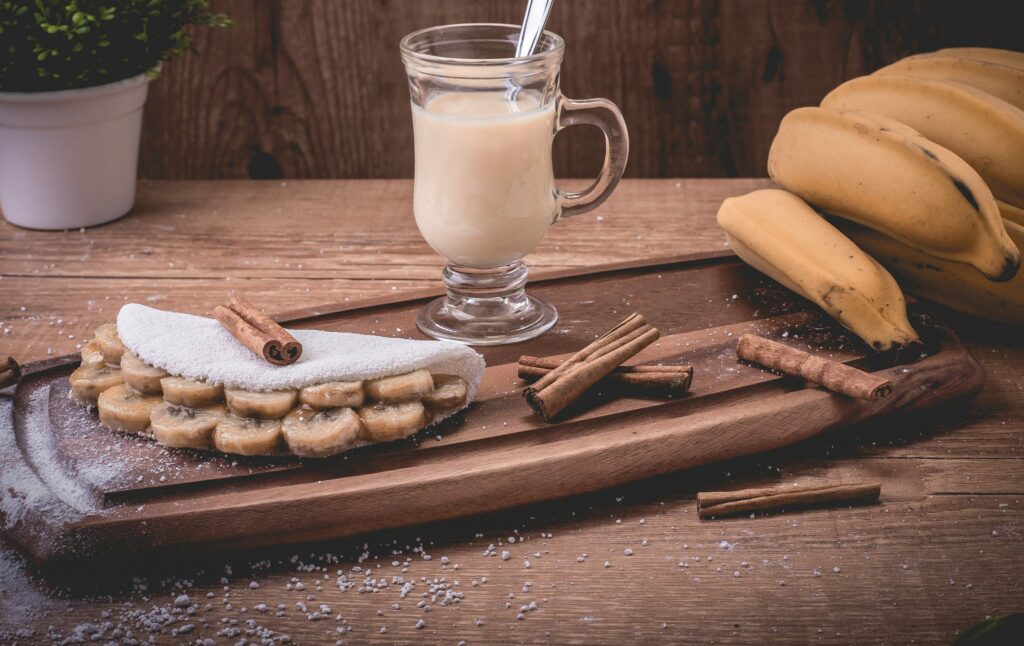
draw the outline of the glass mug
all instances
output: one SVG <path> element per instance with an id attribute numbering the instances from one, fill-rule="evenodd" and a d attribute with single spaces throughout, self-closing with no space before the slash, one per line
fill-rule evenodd
<path id="1" fill-rule="evenodd" d="M 530 339 L 550 329 L 558 319 L 554 306 L 525 293 L 527 270 L 521 259 L 540 243 L 551 223 L 596 208 L 611 194 L 623 174 L 628 154 L 628 132 L 616 105 L 604 99 L 574 100 L 561 96 L 558 75 L 564 51 L 563 38 L 545 31 L 533 56 L 514 58 L 519 26 L 498 24 L 462 24 L 435 27 L 408 34 L 401 42 L 401 51 L 409 81 L 415 144 L 414 216 L 419 230 L 430 246 L 449 260 L 442 276 L 448 294 L 429 303 L 417 319 L 419 330 L 432 337 L 479 345 L 496 345 Z M 552 164 L 552 144 L 556 132 L 575 124 L 595 125 L 603 131 L 607 149 L 599 177 L 582 192 L 563 192 L 555 186 Z"/>

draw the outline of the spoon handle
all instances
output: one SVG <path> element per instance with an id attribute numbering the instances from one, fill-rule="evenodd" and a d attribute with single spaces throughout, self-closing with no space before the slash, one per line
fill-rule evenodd
<path id="1" fill-rule="evenodd" d="M 528 0 L 527 6 L 517 46 L 516 57 L 523 57 L 531 55 L 536 47 L 542 33 L 554 0 Z"/>

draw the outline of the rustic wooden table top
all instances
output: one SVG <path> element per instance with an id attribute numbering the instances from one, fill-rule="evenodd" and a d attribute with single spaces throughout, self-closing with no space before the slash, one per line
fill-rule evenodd
<path id="1" fill-rule="evenodd" d="M 920 417 L 845 430 L 785 451 L 513 511 L 342 541 L 238 555 L 200 555 L 47 574 L 45 584 L 59 587 L 60 598 L 20 579 L 18 557 L 0 544 L 0 642 L 14 620 L 40 642 L 76 634 L 108 641 L 128 634 L 174 644 L 212 638 L 221 644 L 288 636 L 293 643 L 373 642 L 490 643 L 754 642 L 773 643 L 945 643 L 974 622 L 1024 607 L 1024 347 L 1010 335 L 959 329 L 988 373 L 988 385 L 972 403 Z M 231 293 L 242 293 L 272 312 L 437 285 L 442 261 L 421 239 L 411 219 L 411 181 L 197 182 L 140 182 L 137 209 L 126 219 L 95 229 L 44 234 L 0 224 L 0 352 L 26 362 L 71 352 L 127 300 L 203 314 Z M 627 180 L 602 210 L 556 226 L 528 261 L 535 272 L 722 248 L 725 242 L 713 219 L 722 198 L 766 185 L 766 180 Z M 825 475 L 883 482 L 882 505 L 710 521 L 697 520 L 695 491 L 760 486 Z M 415 585 L 405 596 L 398 576 Z M 494 543 L 498 556 L 482 555 Z"/>

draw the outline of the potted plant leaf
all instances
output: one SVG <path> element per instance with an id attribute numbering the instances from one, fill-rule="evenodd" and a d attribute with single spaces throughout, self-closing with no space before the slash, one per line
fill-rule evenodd
<path id="1" fill-rule="evenodd" d="M 34 229 L 62 229 L 90 226 L 108 222 L 129 212 L 134 202 L 142 112 L 149 81 L 157 75 L 161 64 L 194 49 L 188 26 L 222 27 L 231 24 L 225 15 L 212 12 L 208 0 L 0 0 L 0 210 L 10 223 Z"/>

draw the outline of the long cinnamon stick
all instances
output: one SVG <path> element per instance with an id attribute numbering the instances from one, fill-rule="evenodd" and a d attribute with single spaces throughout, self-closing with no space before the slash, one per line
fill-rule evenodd
<path id="1" fill-rule="evenodd" d="M 21 380 L 22 372 L 20 365 L 15 361 L 13 357 L 7 357 L 5 361 L 0 361 L 0 388 L 4 388 L 11 385 L 17 384 Z"/>
<path id="2" fill-rule="evenodd" d="M 693 374 L 693 367 L 688 365 L 640 365 L 636 366 L 619 366 L 605 378 L 608 382 L 645 390 L 656 390 L 663 393 L 682 394 L 689 390 Z M 518 376 L 523 379 L 530 380 L 540 379 L 563 362 L 553 358 L 522 355 L 518 363 Z"/>
<path id="3" fill-rule="evenodd" d="M 530 405 L 544 421 L 549 421 L 591 387 L 660 336 L 658 330 L 648 325 L 643 316 L 634 313 L 601 337 L 576 353 L 523 391 L 525 397 Z"/>
<path id="4" fill-rule="evenodd" d="M 278 365 L 288 365 L 298 360 L 302 352 L 302 345 L 288 332 L 256 307 L 239 297 L 234 297 L 227 307 L 219 305 L 214 308 L 214 317 L 238 340 L 255 353 L 271 363 Z"/>
<path id="5" fill-rule="evenodd" d="M 717 517 L 762 510 L 840 502 L 877 501 L 880 495 L 881 483 L 851 483 L 835 485 L 805 485 L 771 488 L 760 488 L 726 492 L 700 492 L 697 497 L 699 518 Z"/>
<path id="6" fill-rule="evenodd" d="M 874 400 L 890 395 L 893 389 L 892 382 L 836 361 L 817 356 L 753 334 L 744 334 L 739 340 L 736 351 L 739 358 L 762 367 L 777 371 L 790 376 L 799 377 L 837 393 L 864 400 Z"/>

